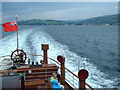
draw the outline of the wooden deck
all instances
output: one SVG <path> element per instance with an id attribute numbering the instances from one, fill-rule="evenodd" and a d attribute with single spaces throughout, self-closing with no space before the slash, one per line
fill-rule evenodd
<path id="1" fill-rule="evenodd" d="M 25 73 L 25 88 L 28 89 L 41 89 L 39 90 L 44 89 L 46 88 L 47 89 L 51 89 L 52 90 L 52 86 L 50 81 L 49 80 L 49 79 L 51 76 L 53 72 L 57 72 L 58 70 L 58 66 L 57 66 L 54 64 L 47 64 L 41 67 L 33 67 L 29 68 L 25 67 L 26 68 L 22 67 L 19 67 L 18 72 L 19 73 Z M 66 81 L 64 86 L 65 88 L 66 89 L 73 90 L 73 89 Z"/>
<path id="2" fill-rule="evenodd" d="M 34 67 L 30 67 L 29 65 L 25 65 L 24 67 L 24 65 L 20 67 L 17 68 L 17 70 L 13 70 L 3 71 L 0 72 L 6 72 L 4 73 L 9 72 L 9 73 L 11 72 L 24 73 L 24 88 L 25 90 L 32 89 L 30 90 L 34 89 L 38 90 L 41 89 L 39 90 L 44 89 L 46 89 L 44 88 L 52 90 L 52 86 L 50 81 L 49 78 L 51 77 L 52 73 L 56 72 L 56 74 L 58 70 L 58 66 L 55 64 L 45 64 L 45 65 L 37 67 L 36 66 Z M 66 81 L 64 86 L 67 90 L 69 87 L 69 90 L 73 90 L 73 88 L 71 88 L 71 87 Z"/>
<path id="3" fill-rule="evenodd" d="M 22 66 L 24 67 L 19 67 L 17 71 L 17 73 L 25 73 L 25 88 L 51 88 L 49 84 L 50 84 L 48 81 L 52 74 L 53 73 L 58 71 L 58 66 L 57 66 L 54 64 L 45 64 L 45 65 L 38 67 L 26 67 Z"/>
<path id="4" fill-rule="evenodd" d="M 65 81 L 70 81 L 66 79 L 68 78 L 65 78 L 65 75 L 67 76 L 67 73 L 65 74 L 66 70 L 68 73 L 69 71 L 69 75 L 74 78 L 74 76 L 77 80 L 75 81 L 79 83 L 80 81 L 80 88 L 78 89 L 84 88 L 84 90 L 85 90 L 85 85 L 86 85 L 92 90 L 94 90 L 90 85 L 85 82 L 85 78 L 86 80 L 88 76 L 89 75 L 87 70 L 83 69 L 79 71 L 79 75 L 78 76 L 73 73 L 73 72 L 66 68 L 65 67 L 65 57 L 60 55 L 57 56 L 57 61 L 53 59 L 48 57 L 47 54 L 47 50 L 49 49 L 49 45 L 47 44 L 42 44 L 41 46 L 43 51 L 43 55 L 29 54 L 25 54 L 27 55 L 38 56 L 42 56 L 43 58 L 43 63 L 42 67 L 41 65 L 30 65 L 30 59 L 28 60 L 28 64 L 24 64 L 25 60 L 24 62 L 20 62 L 20 66 L 19 63 L 16 63 L 17 67 L 17 70 L 10 70 L 4 71 L 0 71 L 0 76 L 6 75 L 10 76 L 11 73 L 15 75 L 16 77 L 16 73 L 18 75 L 20 73 L 22 75 L 23 79 L 19 79 L 19 81 L 24 85 L 21 85 L 22 89 L 28 90 L 32 89 L 31 90 L 35 89 L 33 90 L 39 90 L 39 89 L 41 90 L 46 88 L 51 90 L 52 89 L 51 82 L 49 80 L 50 76 L 51 78 L 52 73 L 54 73 L 58 71 L 58 68 L 60 68 L 61 72 L 61 83 L 64 85 L 65 89 L 69 90 L 73 90 L 72 86 L 71 86 Z M 52 60 L 53 61 L 59 65 L 61 66 L 59 67 L 55 64 L 48 64 L 48 59 Z M 86 76 L 86 78 L 81 77 L 81 75 L 84 76 Z M 16 50 L 14 51 L 22 51 L 18 49 Z M 15 54 L 17 57 L 19 54 L 18 55 Z M 12 83 L 11 81 L 8 82 Z M 34 64 L 34 63 L 35 62 L 31 63 Z M 77 81 L 79 80 L 79 82 Z M 83 81 L 84 79 L 84 83 Z M 72 83 L 71 85 L 73 85 Z"/>

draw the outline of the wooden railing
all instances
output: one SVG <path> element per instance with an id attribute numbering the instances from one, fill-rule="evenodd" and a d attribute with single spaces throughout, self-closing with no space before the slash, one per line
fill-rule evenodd
<path id="1" fill-rule="evenodd" d="M 66 76 L 65 74 L 66 78 L 65 76 L 66 83 L 67 82 L 73 86 L 73 88 L 79 88 L 79 77 L 67 68 L 65 66 L 65 72 Z M 8 70 L 6 71 L 0 71 L 0 73 L 9 73 L 18 72 L 25 71 L 23 70 Z M 57 64 L 59 65 L 61 64 L 57 61 L 49 57 L 48 58 L 48 59 L 53 61 Z M 43 57 L 43 55 L 35 54 L 26 54 L 29 55 L 35 56 L 39 56 Z M 89 84 L 85 82 L 85 86 L 86 85 L 92 90 L 94 90 Z M 30 68 L 26 69 L 27 70 L 37 70 L 33 68 L 34 69 L 28 69 Z M 68 76 L 71 76 L 72 77 L 71 80 L 70 80 Z M 45 68 L 41 68 L 41 70 L 43 69 Z M 50 68 L 49 67 L 49 69 L 50 69 Z M 75 86 L 75 84 L 76 84 L 76 85 Z"/>
<path id="2" fill-rule="evenodd" d="M 79 77 L 67 68 L 65 66 L 65 68 L 66 74 L 65 72 L 66 76 L 65 74 L 66 78 L 65 77 L 66 82 L 67 82 L 73 86 L 73 88 L 78 88 L 79 82 Z M 23 70 L 10 70 L 4 71 L 0 71 L 0 73 L 11 73 L 24 71 L 29 70 L 37 70 L 33 68 L 34 69 L 28 69 L 30 68 Z M 48 59 L 53 61 L 57 64 L 59 65 L 61 64 L 57 61 L 53 59 L 48 57 Z M 35 56 L 39 56 L 43 57 L 43 55 L 35 54 L 26 54 L 29 55 Z M 92 90 L 94 90 L 89 84 L 85 82 L 85 86 L 86 85 Z M 70 80 L 68 76 L 71 76 L 72 77 L 71 80 Z M 41 68 L 41 71 L 43 69 L 44 71 L 44 68 L 39 67 Z M 74 84 L 78 83 L 77 84 L 77 85 Z M 39 69 L 39 68 L 38 67 L 38 69 Z M 49 69 L 50 69 L 50 68 L 49 67 Z"/>
<path id="3" fill-rule="evenodd" d="M 21 72 L 25 72 L 31 70 L 43 70 L 47 69 L 48 70 L 52 69 L 52 67 L 38 67 L 36 68 L 27 68 L 14 70 L 8 70 L 0 71 L 0 73 L 8 73 Z M 59 69 L 57 67 L 54 69 Z"/>
<path id="4" fill-rule="evenodd" d="M 19 67 L 20 68 L 16 70 L 12 70 L 0 71 L 0 74 L 1 72 L 4 76 L 6 72 L 7 74 L 5 75 L 19 75 L 17 74 L 22 75 L 24 76 L 25 88 L 38 88 L 38 86 L 42 86 L 44 88 L 50 88 L 50 83 L 48 82 L 50 77 L 51 77 L 52 73 L 56 72 L 56 74 L 58 70 L 58 66 L 55 64 L 44 64 L 43 66 L 31 67 L 23 67 L 25 66 Z"/>
<path id="5" fill-rule="evenodd" d="M 67 75 L 65 75 L 66 77 L 69 72 L 70 74 L 73 78 L 73 79 L 69 81 L 67 77 L 65 79 L 66 81 L 72 85 L 73 85 L 73 88 L 79 88 L 79 77 L 67 68 L 65 66 L 65 72 L 66 70 L 65 74 Z M 57 61 L 49 57 L 47 57 L 48 59 L 53 61 L 57 64 L 60 65 L 60 62 Z M 94 90 L 89 84 L 85 82 L 85 86 L 86 85 L 92 90 Z M 41 56 L 44 57 L 42 55 L 34 55 L 35 56 Z M 78 85 L 74 85 L 74 83 L 78 83 Z M 34 54 L 26 54 L 28 55 L 32 55 Z M 68 72 L 68 73 L 67 74 L 67 72 Z"/>
<path id="6" fill-rule="evenodd" d="M 80 81 L 80 77 L 79 77 L 75 74 L 65 67 L 65 58 L 61 57 L 63 56 L 58 57 L 60 56 L 57 57 L 58 61 L 55 60 L 51 58 L 47 57 L 47 51 L 49 48 L 49 46 L 45 44 L 46 45 L 42 44 L 43 55 L 29 54 L 26 55 L 38 56 L 42 56 L 44 61 L 44 64 L 47 64 L 48 62 L 47 58 L 48 59 L 49 59 L 53 61 L 60 66 L 61 70 L 61 77 L 62 75 L 61 80 L 61 81 L 63 85 L 66 81 L 67 82 L 73 86 L 73 88 L 81 88 L 78 86 L 82 85 L 78 83 L 80 82 L 79 79 Z M 9 72 L 7 73 L 13 72 L 24 71 L 22 70 L 9 70 L 7 71 L 0 71 L 0 73 L 6 73 Z M 82 86 L 85 87 L 84 85 L 86 85 L 92 90 L 94 90 L 89 84 L 85 82 L 85 79 L 84 82 L 83 81 Z M 72 77 L 70 78 L 74 78 L 72 79 L 67 79 L 69 78 L 64 76 L 68 76 L 67 75 Z M 26 69 L 26 70 L 30 70 L 29 69 L 30 68 Z M 30 69 L 33 70 L 37 70 L 33 68 L 34 69 Z M 83 89 L 85 90 L 85 88 Z"/>

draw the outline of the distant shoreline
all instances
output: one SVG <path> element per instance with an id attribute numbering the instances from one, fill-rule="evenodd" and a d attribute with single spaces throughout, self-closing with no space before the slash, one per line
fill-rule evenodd
<path id="1" fill-rule="evenodd" d="M 120 15 L 118 14 L 114 14 L 116 15 L 108 15 L 99 17 L 91 18 L 83 20 L 78 20 L 80 19 L 76 20 L 48 20 L 34 19 L 23 21 L 19 21 L 18 24 L 21 25 L 119 25 L 120 24 L 119 20 L 120 22 L 119 17 Z"/>
<path id="2" fill-rule="evenodd" d="M 62 25 L 56 24 L 17 24 L 20 25 L 38 25 L 45 26 L 49 25 L 47 26 L 52 25 L 54 26 L 55 25 L 59 26 L 57 25 L 61 26 L 66 25 L 67 26 L 71 25 L 82 26 L 84 25 L 89 26 L 95 26 L 104 25 L 108 26 L 115 25 L 120 25 L 120 24 L 84 24 L 80 25 L 76 24 L 62 24 L 64 25 L 60 24 Z"/>
<path id="3" fill-rule="evenodd" d="M 49 20 L 35 19 L 28 20 L 22 21 L 18 21 L 18 24 L 21 25 L 120 25 L 120 17 L 119 19 L 120 15 L 118 14 L 114 14 L 116 15 L 106 15 L 104 16 L 91 18 L 83 20 L 78 20 L 80 19 L 76 20 Z"/>

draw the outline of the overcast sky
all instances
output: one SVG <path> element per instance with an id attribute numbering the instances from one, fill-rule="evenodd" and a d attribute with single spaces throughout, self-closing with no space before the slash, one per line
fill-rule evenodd
<path id="1" fill-rule="evenodd" d="M 22 20 L 35 19 L 46 19 L 63 20 L 74 20 L 85 19 L 100 16 L 106 15 L 110 15 L 117 14 L 118 12 L 118 2 L 2 2 L 2 16 L 3 22 L 11 21 L 15 19 L 15 15 L 18 15 L 18 20 Z"/>

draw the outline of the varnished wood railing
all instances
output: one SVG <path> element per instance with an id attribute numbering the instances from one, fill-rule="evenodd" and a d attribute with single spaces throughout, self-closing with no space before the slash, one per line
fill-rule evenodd
<path id="1" fill-rule="evenodd" d="M 79 77 L 67 68 L 65 66 L 65 71 L 67 71 L 74 77 L 79 80 Z M 57 61 L 49 57 L 47 58 L 53 61 L 59 65 L 61 64 Z M 85 82 L 85 86 L 86 85 L 92 90 L 94 90 L 94 88 L 92 88 L 89 84 Z M 73 82 L 77 82 L 80 83 L 78 81 L 74 79 L 75 81 Z M 37 56 L 41 56 L 44 57 L 42 55 L 34 55 Z M 29 55 L 33 55 L 31 54 L 26 54 Z M 67 74 L 67 73 L 66 72 L 66 74 Z M 74 88 L 75 88 L 75 87 L 74 86 Z"/>
<path id="2" fill-rule="evenodd" d="M 48 69 L 46 70 L 54 69 L 51 67 L 36 67 L 34 68 L 23 68 L 25 69 L 21 68 L 23 69 L 13 70 L 8 70 L 0 71 L 0 73 L 6 73 L 19 72 L 32 70 L 43 70 Z M 58 67 L 55 67 L 55 69 L 58 69 Z"/>
<path id="3" fill-rule="evenodd" d="M 21 71 L 25 71 L 23 70 L 8 70 L 6 71 L 0 71 L 0 73 L 9 73 Z M 67 71 L 72 75 L 79 80 L 79 77 L 67 68 L 64 69 Z M 57 61 L 51 58 L 47 57 L 48 59 L 53 61 L 59 65 L 61 64 Z M 45 57 L 43 55 L 35 54 L 28 54 L 27 55 L 38 56 Z M 89 84 L 85 82 L 85 86 L 86 85 L 92 90 L 94 90 Z M 31 69 L 27 68 L 29 69 L 24 69 L 27 70 L 37 70 L 35 68 Z M 45 68 L 43 68 L 40 67 L 41 70 L 44 70 Z M 52 68 L 47 68 L 45 69 L 50 69 Z M 76 80 L 73 82 L 78 82 Z M 2 57 L 3 57 L 3 56 L 2 55 Z"/>

